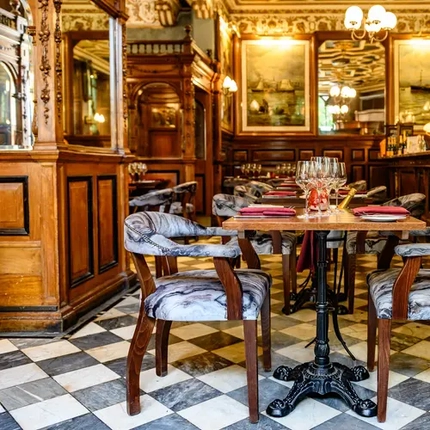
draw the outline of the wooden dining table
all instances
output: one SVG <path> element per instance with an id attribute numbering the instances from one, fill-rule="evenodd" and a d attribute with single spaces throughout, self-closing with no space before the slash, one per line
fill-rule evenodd
<path id="1" fill-rule="evenodd" d="M 359 416 L 372 417 L 377 414 L 377 405 L 370 399 L 361 399 L 354 390 L 351 381 L 360 381 L 368 378 L 369 374 L 366 368 L 362 366 L 357 366 L 350 368 L 342 364 L 330 361 L 329 355 L 330 351 L 328 335 L 328 321 L 329 307 L 327 299 L 327 236 L 330 230 L 353 231 L 367 231 L 372 230 L 393 232 L 402 239 L 407 239 L 410 230 L 423 230 L 426 226 L 425 222 L 412 217 L 407 217 L 401 220 L 393 221 L 369 221 L 356 216 L 348 210 L 344 210 L 328 215 L 308 219 L 302 218 L 304 209 L 297 209 L 297 216 L 281 217 L 257 216 L 238 216 L 230 218 L 222 223 L 223 228 L 238 231 L 240 241 L 246 240 L 246 236 L 256 230 L 269 231 L 278 230 L 293 231 L 298 230 L 315 231 L 317 239 L 317 267 L 316 338 L 314 350 L 315 357 L 313 361 L 299 365 L 293 369 L 287 366 L 279 366 L 275 371 L 273 376 L 277 379 L 287 381 L 295 381 L 288 394 L 284 399 L 275 399 L 267 406 L 267 414 L 274 417 L 282 417 L 288 415 L 305 396 L 313 393 L 321 395 L 332 393 L 338 394 Z"/>

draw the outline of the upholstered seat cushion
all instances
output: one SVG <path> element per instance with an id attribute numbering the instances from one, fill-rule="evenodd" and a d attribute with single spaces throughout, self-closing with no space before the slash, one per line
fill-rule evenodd
<path id="1" fill-rule="evenodd" d="M 150 317 L 164 320 L 179 321 L 204 321 L 227 320 L 227 308 L 225 291 L 215 270 L 197 270 L 193 271 L 183 272 L 156 279 L 156 291 L 145 299 L 145 312 Z M 262 305 L 271 284 L 271 276 L 261 270 L 237 269 L 236 273 L 241 282 L 243 291 L 243 319 L 248 320 L 257 319 Z"/>
<path id="2" fill-rule="evenodd" d="M 377 316 L 378 318 L 391 319 L 392 315 L 392 290 L 396 277 L 399 275 L 400 269 L 389 269 L 387 270 L 371 272 L 366 279 L 369 286 L 371 297 L 375 305 Z M 422 269 L 419 272 L 412 286 L 409 294 L 408 315 L 408 319 L 413 320 L 430 320 L 430 269 Z"/>

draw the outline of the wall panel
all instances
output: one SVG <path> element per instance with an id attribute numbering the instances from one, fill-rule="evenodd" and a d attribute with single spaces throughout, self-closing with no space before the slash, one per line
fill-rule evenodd
<path id="1" fill-rule="evenodd" d="M 94 276 L 94 264 L 93 221 L 93 201 L 92 176 L 85 177 L 68 177 L 67 182 L 68 196 L 67 200 L 68 218 L 68 244 L 69 266 L 69 286 L 73 288 L 85 281 Z"/>
<path id="2" fill-rule="evenodd" d="M 117 183 L 116 176 L 99 176 L 97 179 L 97 200 L 96 204 L 98 209 L 97 223 L 98 225 L 97 231 L 98 241 L 98 273 L 102 273 L 105 271 L 118 264 L 118 220 L 117 213 L 118 209 L 117 200 Z"/>

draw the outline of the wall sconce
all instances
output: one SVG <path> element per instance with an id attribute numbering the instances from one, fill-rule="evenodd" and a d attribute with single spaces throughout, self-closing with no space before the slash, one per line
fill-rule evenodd
<path id="1" fill-rule="evenodd" d="M 234 93 L 238 91 L 238 87 L 236 83 L 233 79 L 228 76 L 227 75 L 224 79 L 222 86 L 222 89 L 224 96 L 232 96 L 233 94 Z"/>
<path id="2" fill-rule="evenodd" d="M 368 35 L 371 44 L 375 41 L 380 42 L 386 39 L 390 30 L 394 29 L 397 23 L 397 18 L 395 14 L 391 12 L 387 12 L 383 6 L 379 5 L 374 5 L 369 9 L 367 18 L 364 21 L 364 29 L 359 33 L 360 28 L 362 24 L 364 16 L 362 9 L 358 6 L 352 6 L 347 9 L 345 13 L 344 26 L 351 31 L 351 36 L 353 40 L 360 40 L 365 38 L 366 34 Z M 377 35 L 383 29 L 385 33 L 378 37 Z"/>
<path id="3" fill-rule="evenodd" d="M 92 124 L 103 123 L 105 122 L 105 118 L 103 114 L 95 113 L 93 117 L 88 115 L 84 117 L 85 124 L 89 124 L 90 125 Z"/>

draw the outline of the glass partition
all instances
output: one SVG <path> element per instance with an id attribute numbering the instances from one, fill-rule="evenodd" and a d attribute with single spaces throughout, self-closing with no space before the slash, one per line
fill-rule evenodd
<path id="1" fill-rule="evenodd" d="M 17 134 L 18 127 L 17 126 L 18 119 L 17 110 L 17 103 L 15 83 L 12 74 L 6 65 L 0 62 L 0 146 L 4 147 L 19 144 L 20 140 L 21 140 Z"/>

